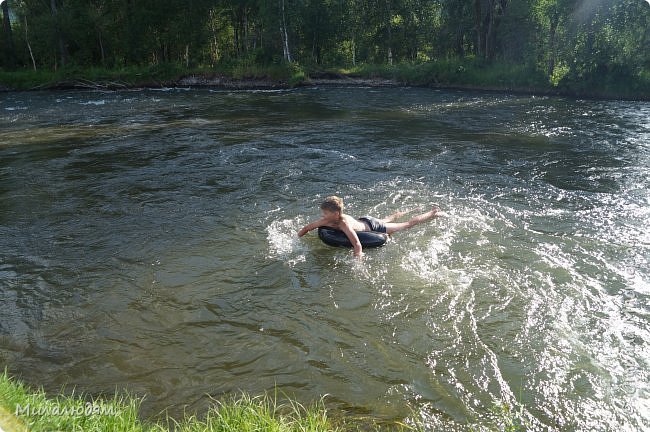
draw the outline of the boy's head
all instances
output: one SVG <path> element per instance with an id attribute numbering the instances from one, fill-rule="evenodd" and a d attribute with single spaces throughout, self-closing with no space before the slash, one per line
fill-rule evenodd
<path id="1" fill-rule="evenodd" d="M 344 205 L 342 199 L 336 196 L 328 196 L 320 206 L 324 217 L 330 219 L 340 219 L 343 212 Z"/>

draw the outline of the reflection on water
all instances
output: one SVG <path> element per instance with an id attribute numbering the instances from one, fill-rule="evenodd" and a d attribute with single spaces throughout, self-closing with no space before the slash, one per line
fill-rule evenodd
<path id="1" fill-rule="evenodd" d="M 263 92 L 230 92 L 201 90 L 25 93 L 4 95 L 0 103 L 0 254 L 0 361 L 28 381 L 56 391 L 64 384 L 92 394 L 114 391 L 116 385 L 146 396 L 145 412 L 204 410 L 210 398 L 241 389 L 256 393 L 276 387 L 306 402 L 327 394 L 330 407 L 382 419 L 419 418 L 435 429 L 463 429 L 488 422 L 494 402 L 510 404 L 534 430 L 641 430 L 650 427 L 649 375 L 650 217 L 650 104 L 588 101 L 409 89 L 326 89 Z M 350 213 L 385 215 L 399 209 L 440 205 L 449 216 L 398 234 L 384 248 L 368 251 L 362 263 L 345 251 L 324 246 L 314 234 L 298 240 L 296 230 L 318 214 L 320 200 L 331 193 L 343 196 Z"/>

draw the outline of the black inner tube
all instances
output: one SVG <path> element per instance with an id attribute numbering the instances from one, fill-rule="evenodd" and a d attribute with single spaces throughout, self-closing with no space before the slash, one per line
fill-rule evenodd
<path id="1" fill-rule="evenodd" d="M 319 227 L 318 232 L 319 238 L 326 244 L 333 246 L 352 248 L 352 245 L 346 234 L 343 231 L 325 227 Z M 372 231 L 356 231 L 357 235 L 363 248 L 373 248 L 383 246 L 386 242 L 388 238 L 388 235 L 384 233 Z"/>

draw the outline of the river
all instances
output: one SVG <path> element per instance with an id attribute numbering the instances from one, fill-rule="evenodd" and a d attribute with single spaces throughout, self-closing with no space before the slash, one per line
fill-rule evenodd
<path id="1" fill-rule="evenodd" d="M 434 430 L 461 430 L 493 423 L 497 405 L 506 406 L 531 430 L 640 431 L 650 427 L 650 103 L 588 100 L 410 88 L 327 88 L 272 91 L 236 91 L 197 89 L 7 93 L 0 96 L 0 364 L 29 383 L 57 392 L 62 386 L 95 395 L 126 389 L 145 397 L 143 413 L 204 411 L 214 398 L 244 390 L 256 394 L 277 389 L 307 404 L 322 398 L 335 411 L 382 421 L 420 421 Z M 344 198 L 348 214 L 384 216 L 398 210 L 439 206 L 449 215 L 394 235 L 387 245 L 356 261 L 347 250 L 325 246 L 314 233 L 298 239 L 296 230 L 319 215 L 320 200 L 333 193 Z"/>

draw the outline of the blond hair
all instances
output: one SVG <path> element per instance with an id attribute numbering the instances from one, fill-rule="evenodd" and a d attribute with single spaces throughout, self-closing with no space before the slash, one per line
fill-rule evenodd
<path id="1" fill-rule="evenodd" d="M 333 212 L 337 212 L 342 213 L 344 207 L 343 200 L 337 196 L 328 196 L 323 202 L 320 207 L 323 210 L 327 210 Z"/>

